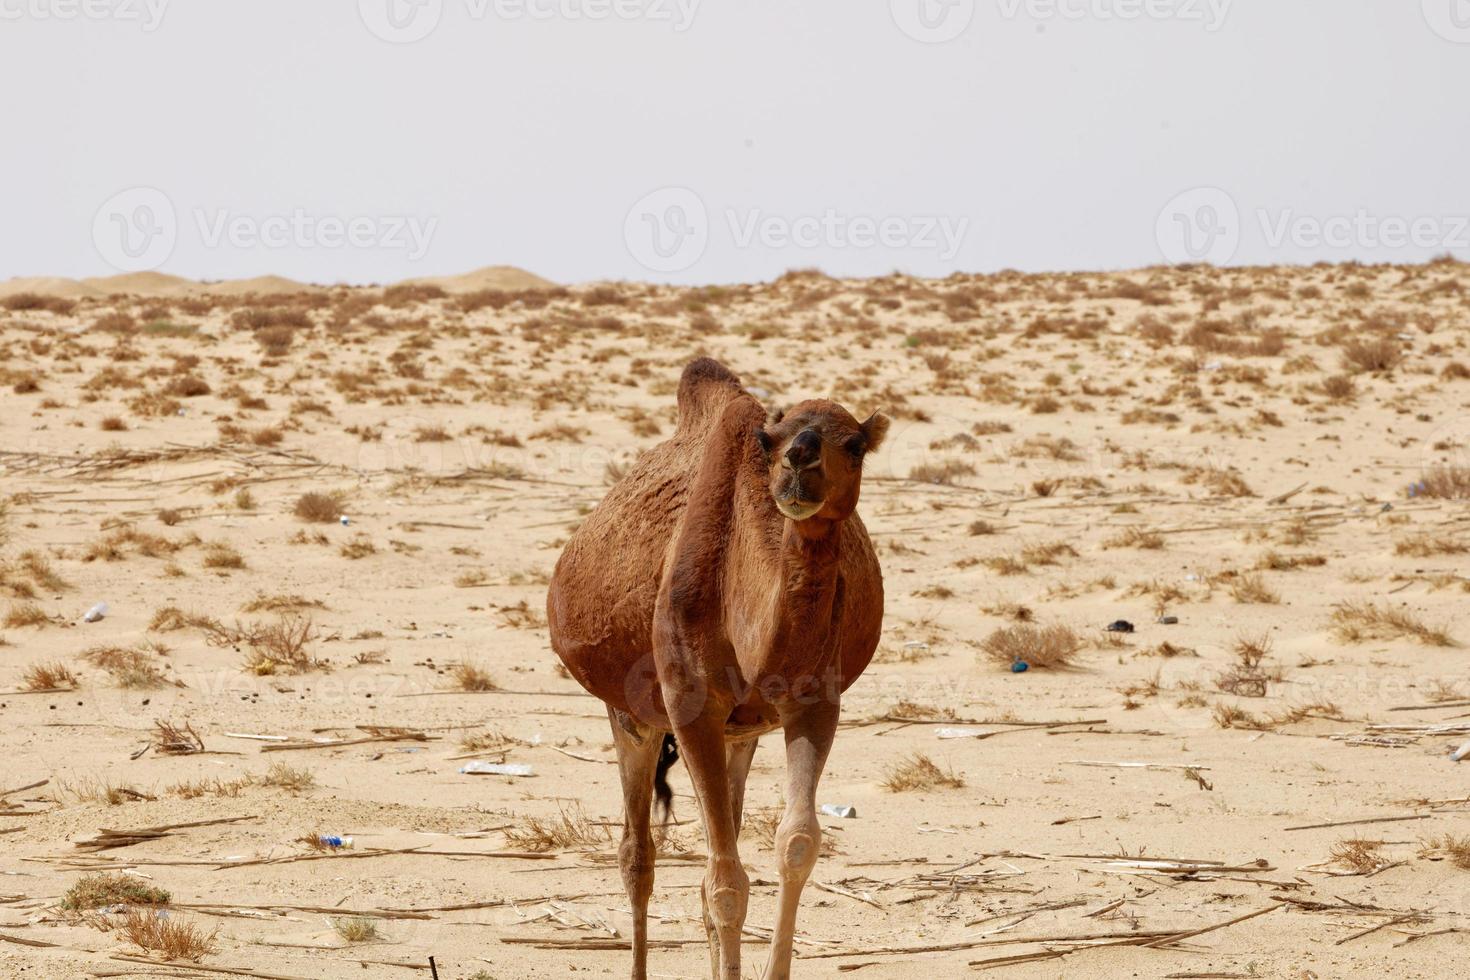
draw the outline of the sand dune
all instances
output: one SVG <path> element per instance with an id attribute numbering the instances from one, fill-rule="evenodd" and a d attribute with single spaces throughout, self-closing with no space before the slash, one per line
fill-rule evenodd
<path id="1" fill-rule="evenodd" d="M 71 299 L 101 298 L 122 294 L 143 298 L 161 298 L 206 295 L 233 296 L 279 294 L 316 291 L 333 287 L 326 285 L 305 283 L 279 276 L 268 275 L 239 280 L 199 281 L 154 271 L 79 279 L 59 277 L 22 277 L 0 282 L 0 298 L 27 293 Z M 427 277 L 405 280 L 403 284 L 433 284 L 455 294 L 495 288 L 510 291 L 551 287 L 555 283 L 518 268 L 503 266 L 490 266 L 454 276 Z"/>

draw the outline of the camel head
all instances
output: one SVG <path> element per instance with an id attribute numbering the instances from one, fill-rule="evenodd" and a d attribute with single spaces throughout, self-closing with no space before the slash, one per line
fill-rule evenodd
<path id="1" fill-rule="evenodd" d="M 769 470 L 769 489 L 781 514 L 798 523 L 815 517 L 838 522 L 852 514 L 858 503 L 863 460 L 868 453 L 878 449 L 889 427 L 889 418 L 876 412 L 861 424 L 838 404 L 825 400 L 811 400 L 800 403 L 756 433 Z"/>

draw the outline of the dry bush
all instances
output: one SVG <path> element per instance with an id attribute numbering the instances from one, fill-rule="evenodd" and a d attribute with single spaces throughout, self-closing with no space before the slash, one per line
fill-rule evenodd
<path id="1" fill-rule="evenodd" d="M 83 660 L 107 672 L 124 688 L 152 688 L 162 686 L 166 680 L 156 665 L 147 648 L 143 646 L 127 647 L 100 645 L 89 648 L 80 655 Z"/>
<path id="2" fill-rule="evenodd" d="M 1419 855 L 1433 860 L 1448 859 L 1457 868 L 1470 871 L 1470 836 L 1460 837 L 1448 833 L 1423 840 Z"/>
<path id="3" fill-rule="evenodd" d="M 332 523 L 337 521 L 342 512 L 343 496 L 340 492 L 330 493 L 308 492 L 298 498 L 293 508 L 293 512 L 298 519 L 308 522 L 319 523 Z"/>
<path id="4" fill-rule="evenodd" d="M 375 941 L 380 938 L 378 923 L 374 919 L 360 916 L 350 916 L 331 919 L 334 930 L 346 943 L 353 944 Z"/>
<path id="5" fill-rule="evenodd" d="M 244 569 L 246 565 L 244 558 L 233 546 L 224 542 L 218 542 L 207 545 L 203 559 L 203 567 L 210 568 L 232 570 Z"/>
<path id="6" fill-rule="evenodd" d="M 31 602 L 11 604 L 3 621 L 5 628 L 44 627 L 51 621 L 42 608 Z"/>
<path id="7" fill-rule="evenodd" d="M 64 316 L 72 313 L 77 305 L 75 301 L 67 298 L 27 292 L 21 292 L 0 299 L 0 308 L 10 311 L 44 311 Z"/>
<path id="8" fill-rule="evenodd" d="M 1377 337 L 1375 338 L 1354 338 L 1343 343 L 1341 349 L 1343 368 L 1359 373 L 1388 371 L 1397 366 L 1403 359 L 1402 345 L 1396 339 L 1389 337 Z"/>
<path id="9" fill-rule="evenodd" d="M 924 753 L 916 753 L 886 769 L 883 787 L 890 792 L 902 792 L 940 788 L 964 788 L 965 780 L 951 769 L 943 769 Z"/>
<path id="10" fill-rule="evenodd" d="M 320 600 L 308 599 L 296 594 L 259 594 L 240 608 L 244 613 L 270 612 L 278 613 L 304 609 L 323 609 L 328 608 Z"/>
<path id="11" fill-rule="evenodd" d="M 226 628 L 227 632 L 239 633 L 250 649 L 245 658 L 245 669 L 261 676 L 282 672 L 301 673 L 324 666 L 323 662 L 313 656 L 307 646 L 318 637 L 312 617 L 289 613 L 281 616 L 276 622 L 262 626 Z"/>
<path id="12" fill-rule="evenodd" d="M 132 909 L 126 913 L 118 929 L 122 937 L 145 952 L 156 953 L 166 960 L 186 960 L 196 962 L 217 950 L 216 931 L 205 933 L 202 928 L 179 918 L 163 916 L 152 910 Z"/>
<path id="13" fill-rule="evenodd" d="M 142 906 L 167 906 L 172 898 L 168 891 L 151 886 L 145 881 L 135 876 L 116 873 L 102 873 L 84 876 L 72 885 L 63 895 L 60 907 L 66 910 L 77 912 L 117 905 Z"/>
<path id="14" fill-rule="evenodd" d="M 342 557 L 352 560 L 358 560 L 376 554 L 378 549 L 367 535 L 359 533 L 339 548 L 339 553 Z"/>
<path id="15" fill-rule="evenodd" d="M 982 641 L 981 648 L 990 659 L 1000 665 L 1008 667 L 1018 662 L 1025 662 L 1030 668 L 1063 669 L 1071 665 L 1073 659 L 1083 646 L 1083 639 L 1070 627 L 1058 624 L 1042 627 L 1029 624 L 1020 624 L 995 630 Z"/>
<path id="16" fill-rule="evenodd" d="M 1271 589 L 1260 573 L 1247 573 L 1238 576 L 1231 584 L 1231 594 L 1235 601 L 1244 604 L 1279 604 L 1281 595 Z"/>
<path id="17" fill-rule="evenodd" d="M 1444 499 L 1470 499 L 1470 466 L 1460 465 L 1438 465 L 1430 468 L 1424 472 L 1416 488 L 1416 495 Z"/>
<path id="18" fill-rule="evenodd" d="M 113 432 L 122 431 L 127 431 L 129 427 L 125 421 L 120 417 L 115 415 L 111 415 L 103 418 L 99 424 L 100 430 Z"/>
<path id="19" fill-rule="evenodd" d="M 1162 550 L 1166 548 L 1167 542 L 1163 535 L 1157 532 L 1137 527 L 1129 527 L 1103 542 L 1103 547 L 1107 549 L 1120 548 L 1135 548 L 1145 550 Z"/>
<path id="20" fill-rule="evenodd" d="M 1356 383 L 1351 375 L 1342 374 L 1328 377 L 1322 381 L 1321 388 L 1324 394 L 1332 400 L 1342 402 L 1349 401 L 1356 397 L 1357 393 Z"/>
<path id="21" fill-rule="evenodd" d="M 612 842 L 611 828 L 587 818 L 579 804 L 574 803 L 569 807 L 560 808 L 556 817 L 543 818 L 534 816 L 524 817 L 504 831 L 506 842 L 513 847 L 536 853 L 558 850 L 598 848 Z"/>
<path id="22" fill-rule="evenodd" d="M 1349 602 L 1336 605 L 1331 620 L 1333 633 L 1341 642 L 1358 643 L 1376 640 L 1413 639 L 1427 646 L 1452 647 L 1457 645 L 1446 629 L 1427 625 L 1407 610 L 1368 602 Z"/>
<path id="23" fill-rule="evenodd" d="M 1470 548 L 1464 542 L 1449 538 L 1426 534 L 1419 534 L 1395 541 L 1394 551 L 1396 555 L 1422 558 L 1452 554 L 1465 554 Z"/>
<path id="24" fill-rule="evenodd" d="M 78 680 L 70 670 L 60 663 L 51 663 L 35 664 L 27 668 L 22 678 L 23 690 L 34 692 L 65 690 L 74 690 L 78 685 Z"/>
<path id="25" fill-rule="evenodd" d="M 1226 729 L 1236 729 L 1260 731 L 1269 731 L 1273 729 L 1272 721 L 1251 714 L 1235 706 L 1222 703 L 1215 705 L 1212 712 L 1214 720 L 1218 727 Z"/>
<path id="26" fill-rule="evenodd" d="M 458 689 L 470 692 L 487 692 L 499 690 L 498 686 L 488 672 L 479 666 L 465 662 L 459 662 L 453 669 L 452 675 L 455 685 Z"/>
<path id="27" fill-rule="evenodd" d="M 303 792 L 314 788 L 316 784 L 315 776 L 309 771 L 279 761 L 272 764 L 264 775 L 249 778 L 253 784 L 267 787 L 283 789 L 293 793 Z"/>
<path id="28" fill-rule="evenodd" d="M 908 479 L 919 482 L 944 485 L 952 485 L 959 477 L 975 475 L 977 471 L 973 465 L 965 461 L 949 459 L 938 462 L 922 464 L 911 469 Z"/>
<path id="29" fill-rule="evenodd" d="M 1333 844 L 1330 852 L 1329 863 L 1357 875 L 1369 874 L 1379 870 L 1389 862 L 1382 854 L 1382 849 L 1388 842 L 1381 840 L 1369 840 L 1352 838 L 1341 840 Z"/>

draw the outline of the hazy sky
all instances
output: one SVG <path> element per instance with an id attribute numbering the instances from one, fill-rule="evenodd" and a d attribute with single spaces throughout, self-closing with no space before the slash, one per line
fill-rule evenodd
<path id="1" fill-rule="evenodd" d="M 1119 268 L 1197 257 L 1225 263 L 1422 259 L 1448 251 L 1470 259 L 1470 0 L 152 0 L 1 0 L 0 275 L 95 275 L 149 267 L 192 277 L 233 278 L 269 273 L 316 281 L 383 281 L 509 262 L 565 283 L 609 277 L 707 283 L 768 278 L 788 268 L 817 266 L 833 274 Z"/>

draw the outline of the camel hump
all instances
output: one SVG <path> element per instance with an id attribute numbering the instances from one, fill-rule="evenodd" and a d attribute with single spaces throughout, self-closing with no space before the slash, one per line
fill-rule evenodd
<path id="1" fill-rule="evenodd" d="M 744 394 L 744 390 L 737 375 L 720 362 L 708 357 L 700 357 L 690 362 L 682 372 L 677 392 L 677 402 L 681 426 L 695 419 L 716 415 L 734 395 Z"/>

